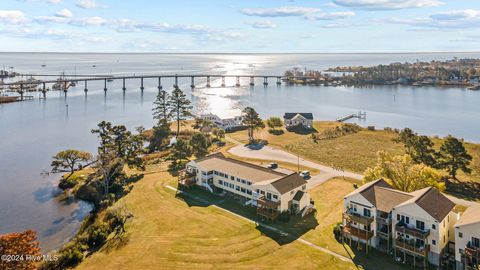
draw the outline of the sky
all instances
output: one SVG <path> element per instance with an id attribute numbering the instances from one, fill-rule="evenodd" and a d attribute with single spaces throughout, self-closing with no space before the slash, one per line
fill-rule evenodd
<path id="1" fill-rule="evenodd" d="M 384 52 L 457 52 L 480 51 L 480 0 L 256 0 L 178 0 L 172 1 L 134 0 L 0 0 L 0 52 L 170 52 L 243 53 L 331 53 Z"/>

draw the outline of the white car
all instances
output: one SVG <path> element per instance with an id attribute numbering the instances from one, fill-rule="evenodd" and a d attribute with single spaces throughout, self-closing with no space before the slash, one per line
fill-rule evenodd
<path id="1" fill-rule="evenodd" d="M 299 175 L 305 179 L 311 178 L 310 177 L 310 172 L 307 170 L 303 171 L 299 174 Z"/>

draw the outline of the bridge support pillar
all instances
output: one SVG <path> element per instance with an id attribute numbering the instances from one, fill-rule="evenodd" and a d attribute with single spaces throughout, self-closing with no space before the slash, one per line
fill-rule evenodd
<path id="1" fill-rule="evenodd" d="M 240 87 L 240 77 L 237 76 L 236 79 L 236 87 Z"/>
<path id="2" fill-rule="evenodd" d="M 282 84 L 281 79 L 281 77 L 277 77 L 277 83 L 276 81 L 277 86 L 280 86 Z"/>
<path id="3" fill-rule="evenodd" d="M 123 83 L 122 90 L 125 91 L 126 91 L 125 78 L 122 79 Z"/>
<path id="4" fill-rule="evenodd" d="M 46 85 L 47 84 L 43 83 L 42 94 L 43 94 L 43 98 L 46 99 Z"/>
<path id="5" fill-rule="evenodd" d="M 107 89 L 107 79 L 104 79 L 104 90 L 106 93 Z"/>
<path id="6" fill-rule="evenodd" d="M 264 86 L 268 86 L 268 77 L 264 77 L 264 83 L 263 84 Z"/>
<path id="7" fill-rule="evenodd" d="M 194 76 L 192 76 L 191 79 L 191 88 L 194 89 L 195 87 L 195 83 Z"/>
<path id="8" fill-rule="evenodd" d="M 22 102 L 24 99 L 24 89 L 23 91 L 24 87 L 23 89 L 23 84 L 20 84 L 20 92 Z"/>
<path id="9" fill-rule="evenodd" d="M 162 84 L 161 83 L 161 77 L 158 77 L 158 87 L 157 87 L 160 92 L 163 88 Z"/>
<path id="10" fill-rule="evenodd" d="M 142 92 L 144 89 L 144 79 L 145 78 L 141 77 L 141 87 L 140 88 Z"/>
<path id="11" fill-rule="evenodd" d="M 251 77 L 250 78 L 250 86 L 254 86 L 255 85 L 255 81 L 253 76 Z"/>
<path id="12" fill-rule="evenodd" d="M 64 81 L 64 89 L 63 90 L 65 94 L 66 95 L 68 91 L 67 85 L 67 81 Z"/>
<path id="13" fill-rule="evenodd" d="M 225 81 L 225 77 L 223 76 L 222 75 L 222 80 L 221 87 L 225 87 L 226 85 Z"/>
<path id="14" fill-rule="evenodd" d="M 207 82 L 206 87 L 209 88 L 211 87 L 210 78 L 210 76 L 207 76 Z"/>
<path id="15" fill-rule="evenodd" d="M 175 76 L 175 79 L 174 88 L 177 89 L 179 88 L 178 83 L 178 76 Z"/>
<path id="16" fill-rule="evenodd" d="M 85 84 L 84 91 L 86 94 L 88 91 L 87 80 L 85 80 L 84 83 Z"/>

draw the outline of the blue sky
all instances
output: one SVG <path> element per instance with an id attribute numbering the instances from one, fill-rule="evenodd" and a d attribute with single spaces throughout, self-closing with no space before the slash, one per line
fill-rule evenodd
<path id="1" fill-rule="evenodd" d="M 131 1 L 115 0 L 0 0 L 0 51 L 50 51 L 73 52 L 225 52 L 240 53 L 263 52 L 409 52 L 450 51 L 479 51 L 480 37 L 480 1 L 476 0 L 260 0 L 195 0 L 156 1 L 140 0 Z"/>

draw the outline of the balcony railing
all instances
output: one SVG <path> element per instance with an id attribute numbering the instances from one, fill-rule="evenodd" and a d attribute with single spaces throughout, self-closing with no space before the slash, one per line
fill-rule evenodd
<path id="1" fill-rule="evenodd" d="M 401 239 L 396 239 L 395 242 L 395 247 L 414 253 L 418 255 L 426 257 L 427 256 L 430 249 L 430 245 L 418 245 L 416 244 L 412 241 L 405 241 Z"/>
<path id="2" fill-rule="evenodd" d="M 467 256 L 475 258 L 480 259 L 480 247 L 476 247 L 471 244 L 469 241 L 465 249 L 465 253 Z"/>
<path id="3" fill-rule="evenodd" d="M 390 224 L 392 220 L 390 215 L 388 213 L 377 211 L 377 215 L 376 216 L 377 222 L 389 225 Z"/>
<path id="4" fill-rule="evenodd" d="M 409 227 L 405 224 L 401 222 L 400 222 L 395 225 L 395 229 L 397 232 L 410 235 L 416 238 L 422 239 L 426 239 L 430 233 L 430 230 L 422 230 L 415 228 Z"/>
<path id="5" fill-rule="evenodd" d="M 372 217 L 368 217 L 361 215 L 360 214 L 347 209 L 347 211 L 343 213 L 343 218 L 347 220 L 348 220 L 365 225 L 369 225 L 373 222 L 374 218 Z"/>
<path id="6" fill-rule="evenodd" d="M 358 228 L 351 226 L 347 224 L 347 225 L 344 226 L 343 231 L 346 234 L 348 234 L 364 240 L 368 240 L 372 238 L 374 234 L 373 231 L 368 231 Z"/>

